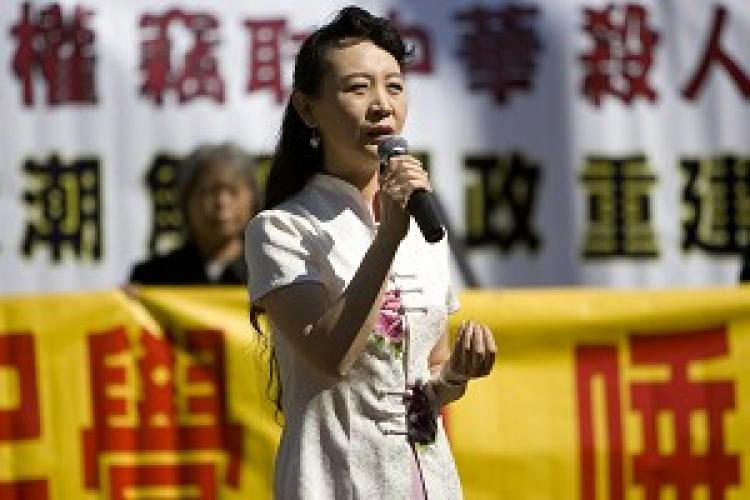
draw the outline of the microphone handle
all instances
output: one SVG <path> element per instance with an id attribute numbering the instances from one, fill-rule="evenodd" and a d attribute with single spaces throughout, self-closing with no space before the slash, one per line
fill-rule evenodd
<path id="1" fill-rule="evenodd" d="M 440 218 L 435 205 L 435 199 L 431 193 L 423 189 L 413 191 L 407 203 L 407 210 L 414 218 L 426 241 L 430 243 L 435 243 L 441 240 L 445 234 L 445 230 L 440 222 Z"/>

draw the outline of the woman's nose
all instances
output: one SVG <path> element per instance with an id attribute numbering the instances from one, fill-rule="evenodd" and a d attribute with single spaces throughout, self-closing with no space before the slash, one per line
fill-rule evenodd
<path id="1" fill-rule="evenodd" d="M 393 113 L 393 105 L 389 96 L 385 89 L 378 89 L 373 93 L 373 97 L 370 106 L 370 111 L 374 114 L 381 116 L 388 116 Z"/>

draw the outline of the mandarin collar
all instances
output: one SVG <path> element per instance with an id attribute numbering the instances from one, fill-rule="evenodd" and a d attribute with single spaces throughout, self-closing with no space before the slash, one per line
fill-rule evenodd
<path id="1" fill-rule="evenodd" d="M 361 193 L 355 186 L 344 180 L 326 173 L 318 172 L 313 177 L 311 182 L 315 185 L 322 188 L 344 196 L 352 202 L 352 207 L 356 214 L 370 227 L 375 227 L 374 218 L 370 207 L 368 207 Z"/>

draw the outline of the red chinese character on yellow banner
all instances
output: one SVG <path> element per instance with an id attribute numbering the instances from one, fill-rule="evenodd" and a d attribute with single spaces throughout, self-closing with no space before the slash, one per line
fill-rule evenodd
<path id="1" fill-rule="evenodd" d="M 596 484 L 597 479 L 595 467 L 595 449 L 603 447 L 603 443 L 597 443 L 595 437 L 595 421 L 597 417 L 607 419 L 606 434 L 606 441 L 608 461 L 607 474 L 609 478 L 609 489 L 607 497 L 611 500 L 624 500 L 622 409 L 620 395 L 620 378 L 617 357 L 617 348 L 613 346 L 580 346 L 576 353 L 576 381 L 578 401 L 581 482 L 581 500 L 595 500 Z"/>
<path id="2" fill-rule="evenodd" d="M 18 444 L 41 438 L 41 421 L 36 368 L 34 337 L 28 333 L 0 333 L 0 444 Z M 0 479 L 0 500 L 46 500 L 48 496 L 47 479 L 19 479 L 9 481 Z"/>
<path id="3" fill-rule="evenodd" d="M 108 500 L 157 499 L 184 499 L 217 500 L 219 496 L 216 481 L 217 472 L 213 463 L 186 463 L 178 467 L 155 464 L 146 466 L 113 466 L 109 470 L 110 495 Z M 165 489 L 165 485 L 171 486 Z"/>
<path id="4" fill-rule="evenodd" d="M 137 346 L 131 346 L 125 328 L 89 335 L 89 357 L 93 411 L 93 426 L 83 431 L 86 488 L 97 488 L 104 479 L 112 489 L 170 487 L 179 498 L 181 488 L 192 487 L 203 491 L 201 499 L 215 498 L 218 483 L 222 481 L 234 488 L 239 487 L 240 463 L 244 453 L 242 426 L 228 422 L 226 397 L 224 339 L 222 332 L 214 330 L 193 330 L 185 332 L 183 341 L 177 343 L 172 335 L 159 338 L 146 331 L 142 332 Z M 223 451 L 229 457 L 226 477 L 217 480 L 216 464 L 204 458 L 197 460 L 184 452 Z M 147 458 L 155 452 L 170 453 L 175 462 L 171 465 L 149 463 Z M 103 457 L 122 456 L 124 452 L 134 459 L 126 464 L 102 461 Z M 110 464 L 106 471 L 99 467 L 102 462 Z"/>
<path id="5" fill-rule="evenodd" d="M 750 98 L 750 74 L 744 72 L 735 60 L 722 48 L 721 39 L 729 15 L 725 6 L 716 6 L 714 12 L 713 23 L 709 38 L 702 57 L 693 75 L 683 89 L 683 96 L 690 100 L 695 100 L 701 91 L 704 84 L 714 63 L 722 66 L 745 98 Z"/>
<path id="6" fill-rule="evenodd" d="M 739 485 L 740 471 L 739 456 L 728 452 L 725 441 L 724 420 L 735 407 L 735 381 L 711 379 L 699 382 L 688 374 L 694 362 L 719 359 L 730 354 L 726 327 L 707 330 L 654 335 L 635 335 L 630 338 L 631 363 L 634 368 L 655 367 L 667 369 L 667 380 L 649 381 L 638 380 L 630 382 L 629 393 L 632 409 L 640 418 L 642 448 L 631 457 L 632 482 L 644 492 L 644 500 L 659 500 L 665 487 L 673 488 L 676 500 L 691 500 L 696 488 L 703 488 L 712 500 L 727 499 L 729 486 Z M 617 348 L 613 346 L 579 346 L 576 352 L 576 381 L 578 401 L 581 460 L 581 500 L 593 500 L 603 475 L 609 476 L 607 498 L 618 500 L 625 498 L 623 467 L 625 460 L 622 396 Z M 598 449 L 607 457 L 607 470 L 597 474 L 595 460 Z M 708 435 L 704 450 L 694 443 L 690 436 Z M 597 442 L 596 427 L 605 429 L 604 442 Z"/>
<path id="7" fill-rule="evenodd" d="M 725 499 L 728 486 L 739 484 L 739 457 L 725 452 L 723 421 L 729 411 L 735 409 L 734 382 L 730 380 L 716 380 L 697 382 L 689 378 L 688 372 L 691 362 L 717 358 L 728 354 L 727 331 L 720 329 L 674 335 L 634 337 L 631 341 L 631 361 L 636 366 L 663 366 L 669 368 L 670 379 L 664 382 L 632 382 L 630 393 L 633 407 L 641 414 L 644 440 L 643 451 L 633 458 L 634 483 L 645 487 L 646 500 L 658 500 L 661 486 L 668 484 L 674 485 L 678 499 L 690 500 L 694 487 L 701 485 L 707 486 L 710 499 Z M 708 448 L 701 453 L 691 449 L 691 418 L 699 414 L 705 414 L 708 436 Z M 674 428 L 674 449 L 667 455 L 660 453 L 657 419 L 663 414 L 671 414 Z"/>
<path id="8" fill-rule="evenodd" d="M 0 442 L 17 442 L 41 437 L 40 415 L 34 343 L 34 337 L 29 333 L 17 334 L 6 334 L 0 333 L 0 370 L 7 375 L 4 379 L 9 387 L 3 389 L 6 401 L 0 400 Z"/>
<path id="9" fill-rule="evenodd" d="M 34 105 L 34 78 L 38 71 L 44 79 L 47 92 L 47 104 L 53 106 L 68 103 L 93 104 L 97 102 L 95 87 L 95 56 L 93 48 L 95 37 L 94 33 L 87 25 L 93 12 L 77 5 L 71 17 L 64 17 L 61 6 L 56 3 L 33 13 L 30 2 L 26 2 L 21 5 L 21 18 L 11 29 L 11 34 L 16 38 L 18 43 L 12 62 L 13 71 L 22 84 L 23 103 L 27 106 Z"/>
<path id="10" fill-rule="evenodd" d="M 10 482 L 0 481 L 0 499 L 5 500 L 46 500 L 49 498 L 47 481 L 40 479 L 36 480 L 21 480 Z"/>
<path id="11" fill-rule="evenodd" d="M 610 5 L 600 10 L 589 8 L 584 9 L 585 18 L 583 29 L 591 38 L 593 45 L 590 51 L 580 57 L 586 72 L 582 85 L 582 91 L 585 97 L 596 106 L 600 106 L 605 95 L 613 95 L 629 105 L 637 97 L 642 97 L 651 102 L 656 101 L 657 94 L 648 81 L 648 74 L 652 66 L 654 58 L 653 53 L 660 37 L 648 24 L 648 12 L 643 6 L 635 4 L 616 6 Z"/>
<path id="12" fill-rule="evenodd" d="M 152 99 L 158 105 L 162 104 L 166 91 L 176 90 L 178 102 L 183 104 L 199 97 L 207 97 L 218 103 L 224 103 L 224 83 L 219 72 L 219 66 L 214 51 L 219 42 L 216 32 L 220 24 L 214 15 L 197 12 L 184 12 L 179 9 L 172 9 L 161 15 L 146 14 L 141 17 L 140 27 L 147 32 L 148 38 L 141 43 L 141 62 L 140 66 L 143 71 L 143 82 L 140 90 L 142 95 Z M 171 35 L 184 34 L 189 40 L 189 48 L 178 47 L 183 38 Z"/>

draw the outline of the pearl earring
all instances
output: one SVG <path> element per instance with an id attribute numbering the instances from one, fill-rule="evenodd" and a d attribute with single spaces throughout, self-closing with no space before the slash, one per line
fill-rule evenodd
<path id="1" fill-rule="evenodd" d="M 309 139 L 309 143 L 312 148 L 317 149 L 320 145 L 320 138 L 316 129 L 312 129 L 311 135 Z"/>

